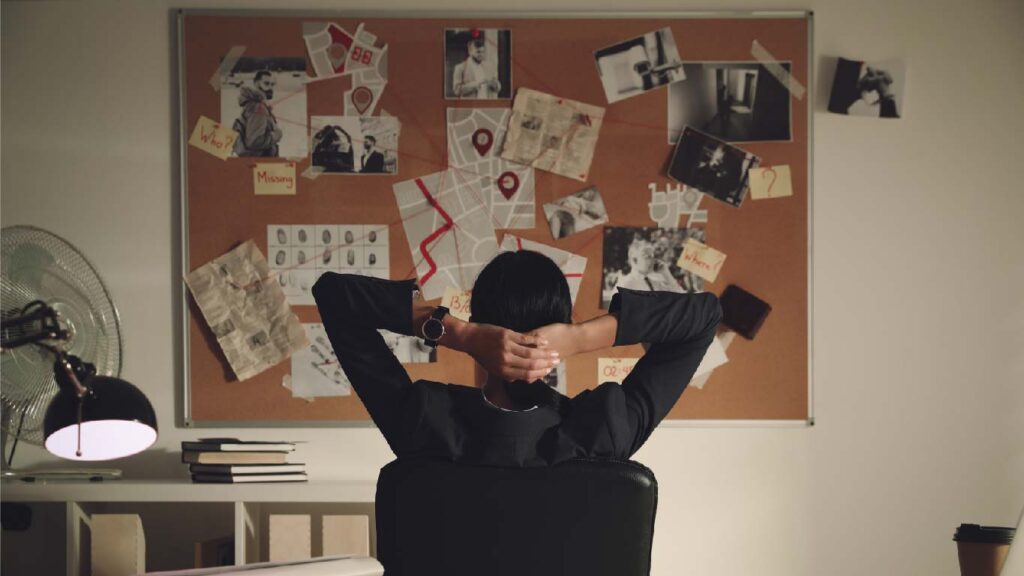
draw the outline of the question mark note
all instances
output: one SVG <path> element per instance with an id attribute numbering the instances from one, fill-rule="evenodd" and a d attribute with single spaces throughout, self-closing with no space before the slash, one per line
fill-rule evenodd
<path id="1" fill-rule="evenodd" d="M 785 164 L 771 167 L 756 168 L 749 170 L 750 195 L 755 200 L 793 196 L 790 167 Z"/>

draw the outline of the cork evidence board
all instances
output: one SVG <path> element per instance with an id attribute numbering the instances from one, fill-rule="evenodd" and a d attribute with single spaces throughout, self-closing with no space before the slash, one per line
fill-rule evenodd
<path id="1" fill-rule="evenodd" d="M 688 388 L 667 418 L 666 423 L 813 421 L 810 370 L 810 96 L 811 14 L 512 15 L 395 17 L 378 15 L 184 12 L 179 17 L 184 275 L 251 238 L 267 259 L 300 321 L 311 324 L 321 321 L 307 289 L 322 270 L 350 271 L 395 279 L 418 277 L 428 296 L 439 297 L 442 283 L 470 289 L 475 271 L 501 245 L 537 242 L 576 255 L 561 263 L 577 289 L 574 320 L 596 317 L 617 285 L 676 283 L 671 289 L 702 289 L 719 293 L 734 283 L 770 304 L 772 310 L 754 339 L 721 340 L 727 361 Z M 333 426 L 371 423 L 356 395 L 317 396 L 304 381 L 319 362 L 307 350 L 302 371 L 287 360 L 239 382 L 191 295 L 185 290 L 185 423 L 189 426 Z M 632 345 L 574 357 L 564 362 L 561 385 L 570 396 L 597 384 L 600 363 L 604 380 L 618 376 L 643 349 Z M 472 385 L 473 365 L 469 357 L 442 347 L 433 362 L 407 364 L 411 377 Z M 243 143 L 207 151 L 186 142 L 204 116 L 227 131 L 245 132 Z M 398 204 L 433 195 L 456 214 L 450 231 L 412 208 Z M 677 259 L 690 238 L 714 249 L 688 262 L 718 274 L 712 281 L 684 271 Z M 255 90 L 260 89 L 274 119 L 240 121 Z M 487 234 L 493 227 L 494 239 L 459 251 L 457 232 Z M 412 359 L 421 354 L 413 342 L 394 342 Z M 757 184 L 764 199 L 745 192 L 746 183 Z"/>

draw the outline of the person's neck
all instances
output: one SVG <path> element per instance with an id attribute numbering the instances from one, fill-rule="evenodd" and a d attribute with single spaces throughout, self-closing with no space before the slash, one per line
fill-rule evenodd
<path id="1" fill-rule="evenodd" d="M 507 388 L 507 383 L 495 376 L 488 374 L 478 368 L 477 381 L 481 381 L 480 386 L 485 397 L 490 403 L 500 408 L 508 410 L 523 410 L 528 409 L 532 406 L 522 406 L 518 404 L 508 395 Z"/>

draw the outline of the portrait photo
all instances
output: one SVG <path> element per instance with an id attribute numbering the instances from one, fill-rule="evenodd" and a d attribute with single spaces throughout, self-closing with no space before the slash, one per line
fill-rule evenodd
<path id="1" fill-rule="evenodd" d="M 444 95 L 446 99 L 480 100 L 511 99 L 513 93 L 511 61 L 511 31 L 507 29 L 477 28 L 456 28 L 444 30 Z"/>
<path id="2" fill-rule="evenodd" d="M 308 156 L 307 127 L 306 59 L 302 57 L 285 57 L 263 58 L 241 57 L 229 72 L 221 77 L 220 101 L 221 125 L 233 129 L 238 135 L 232 154 L 236 157 L 273 157 L 299 159 Z"/>
<path id="3" fill-rule="evenodd" d="M 685 243 L 690 238 L 703 242 L 705 238 L 705 229 L 700 227 L 678 228 L 638 227 L 606 227 L 604 231 L 601 302 L 602 308 L 607 309 L 613 296 L 620 287 L 636 290 L 687 293 L 701 292 L 704 288 L 703 280 L 698 276 L 681 269 L 677 264 Z"/>

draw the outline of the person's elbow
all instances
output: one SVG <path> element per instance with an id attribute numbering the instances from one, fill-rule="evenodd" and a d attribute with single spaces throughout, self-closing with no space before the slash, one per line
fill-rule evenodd
<path id="1" fill-rule="evenodd" d="M 330 294 L 336 294 L 341 287 L 343 280 L 343 276 L 334 272 L 326 272 L 320 276 L 313 286 L 311 290 L 312 295 L 318 307 L 322 310 L 327 303 L 331 301 Z"/>
<path id="2" fill-rule="evenodd" d="M 715 294 L 708 292 L 698 294 L 702 298 L 701 305 L 701 310 L 705 312 L 703 316 L 706 320 L 701 330 L 704 335 L 714 335 L 718 326 L 723 318 L 723 314 L 720 302 L 718 298 Z"/>

